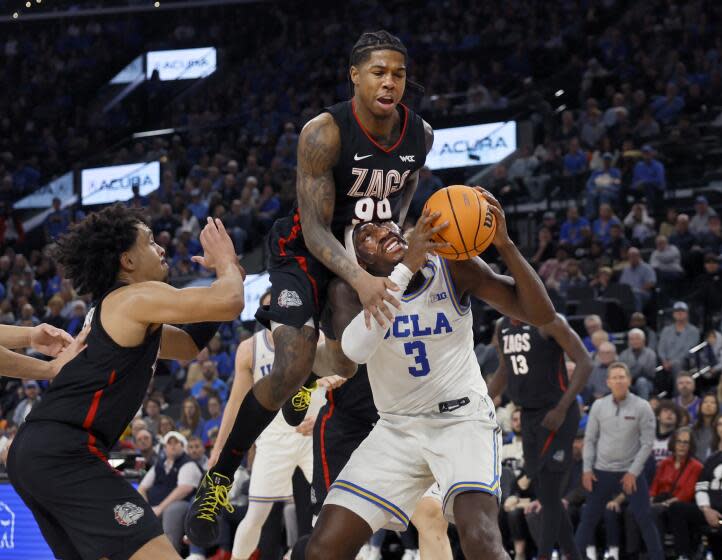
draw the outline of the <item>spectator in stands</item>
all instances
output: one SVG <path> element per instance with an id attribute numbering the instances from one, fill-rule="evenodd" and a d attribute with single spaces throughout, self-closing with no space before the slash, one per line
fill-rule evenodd
<path id="1" fill-rule="evenodd" d="M 653 481 L 650 487 L 650 494 L 653 503 L 652 508 L 660 535 L 670 532 L 674 522 L 670 514 L 670 506 L 676 502 L 693 503 L 695 494 L 695 486 L 703 468 L 702 463 L 695 458 L 696 450 L 692 429 L 688 427 L 682 427 L 675 430 L 669 442 L 670 456 L 661 461 L 657 466 Z"/>
<path id="2" fill-rule="evenodd" d="M 522 440 L 521 421 L 521 408 L 515 408 L 511 415 L 511 433 L 505 436 L 501 452 L 501 458 L 502 464 L 506 464 L 516 472 L 522 469 L 524 464 Z"/>
<path id="3" fill-rule="evenodd" d="M 536 251 L 530 260 L 533 265 L 538 267 L 547 260 L 554 257 L 556 252 L 556 244 L 553 240 L 552 234 L 549 228 L 543 226 L 539 229 L 538 238 L 538 243 Z"/>
<path id="4" fill-rule="evenodd" d="M 695 423 L 697 419 L 702 399 L 695 395 L 695 380 L 690 372 L 686 371 L 682 371 L 677 375 L 676 384 L 676 389 L 677 395 L 674 400 L 675 404 L 683 411 L 686 411 L 689 416 L 689 424 Z"/>
<path id="5" fill-rule="evenodd" d="M 621 226 L 621 223 L 615 215 L 611 206 L 606 203 L 602 203 L 599 207 L 598 218 L 593 221 L 592 227 L 592 231 L 594 238 L 602 243 L 606 248 L 611 240 L 610 229 L 612 224 L 615 223 Z"/>
<path id="6" fill-rule="evenodd" d="M 561 115 L 561 123 L 557 137 L 564 143 L 568 142 L 579 135 L 579 130 L 575 123 L 574 115 L 571 110 L 564 110 Z"/>
<path id="7" fill-rule="evenodd" d="M 25 380 L 22 384 L 24 397 L 15 408 L 12 416 L 12 420 L 15 425 L 19 426 L 24 422 L 26 417 L 35 405 L 41 401 L 39 385 L 36 380 Z"/>
<path id="8" fill-rule="evenodd" d="M 189 206 L 184 206 L 181 213 L 181 222 L 180 231 L 188 231 L 192 237 L 196 239 L 200 231 L 200 227 L 198 219 L 191 210 Z M 198 191 L 198 198 L 200 197 L 200 191 Z"/>
<path id="9" fill-rule="evenodd" d="M 718 416 L 715 420 L 712 442 L 712 453 L 705 462 L 697 483 L 694 503 L 678 502 L 670 505 L 670 516 L 676 521 L 671 525 L 674 537 L 674 549 L 679 558 L 692 558 L 694 549 L 692 542 L 692 535 L 702 526 L 709 529 L 706 532 L 709 546 L 713 558 L 722 558 L 722 534 L 719 529 L 722 522 L 722 487 L 719 473 L 722 462 L 722 416 Z"/>
<path id="10" fill-rule="evenodd" d="M 610 389 L 607 383 L 608 373 L 608 369 L 612 363 L 616 362 L 617 358 L 617 354 L 615 346 L 611 342 L 607 341 L 600 344 L 599 349 L 595 357 L 594 366 L 589 379 L 585 392 L 588 397 L 587 402 L 592 402 L 603 397 L 609 393 Z"/>
<path id="11" fill-rule="evenodd" d="M 588 111 L 585 117 L 582 121 L 582 126 L 580 136 L 582 144 L 588 149 L 592 150 L 595 149 L 601 140 L 606 135 L 607 129 L 605 123 L 603 122 L 601 112 L 596 108 L 591 109 L 593 110 Z"/>
<path id="12" fill-rule="evenodd" d="M 45 230 L 47 241 L 53 241 L 59 236 L 67 231 L 71 222 L 70 213 L 67 209 L 62 209 L 60 199 L 55 196 L 52 200 L 52 210 L 45 219 Z"/>
<path id="13" fill-rule="evenodd" d="M 594 293 L 597 298 L 603 297 L 607 290 L 611 282 L 613 272 L 611 268 L 606 266 L 601 266 L 598 270 L 594 279 L 590 282 L 590 286 L 594 289 Z"/>
<path id="14" fill-rule="evenodd" d="M 644 331 L 636 328 L 630 330 L 627 335 L 628 343 L 628 347 L 619 355 L 619 360 L 624 363 L 629 367 L 631 373 L 634 392 L 643 399 L 648 400 L 654 388 L 657 363 L 657 357 L 654 351 L 646 346 L 646 337 Z"/>
<path id="15" fill-rule="evenodd" d="M 657 282 L 656 274 L 653 268 L 642 260 L 640 250 L 635 247 L 631 247 L 627 252 L 628 264 L 623 270 L 618 283 L 629 285 L 634 293 L 636 302 L 636 310 L 640 312 L 649 301 Z"/>
<path id="16" fill-rule="evenodd" d="M 210 448 L 214 443 L 221 425 L 222 415 L 222 406 L 220 398 L 216 395 L 212 395 L 207 399 L 208 418 L 203 424 L 201 437 L 206 448 Z"/>
<path id="17" fill-rule="evenodd" d="M 594 352 L 596 349 L 592 343 L 591 338 L 595 332 L 603 330 L 603 325 L 601 316 L 594 314 L 586 316 L 584 320 L 584 325 L 587 335 L 583 339 L 583 343 L 589 352 Z"/>
<path id="18" fill-rule="evenodd" d="M 678 407 L 671 399 L 665 399 L 660 402 L 656 412 L 656 431 L 652 454 L 655 463 L 658 464 L 664 459 L 671 455 L 671 450 L 669 444 L 670 439 L 673 433 L 680 425 L 680 416 Z"/>
<path id="19" fill-rule="evenodd" d="M 665 125 L 675 122 L 685 106 L 684 99 L 678 93 L 678 87 L 673 81 L 667 84 L 665 96 L 656 96 L 650 106 L 655 118 L 660 122 Z"/>
<path id="20" fill-rule="evenodd" d="M 171 236 L 175 236 L 178 229 L 181 225 L 180 221 L 173 213 L 172 206 L 167 203 L 161 205 L 161 211 L 159 216 L 152 221 L 152 230 L 155 237 L 158 237 L 163 231 L 168 232 Z"/>
<path id="21" fill-rule="evenodd" d="M 64 330 L 67 325 L 67 321 L 61 314 L 63 306 L 63 300 L 58 296 L 52 296 L 47 305 L 46 314 L 43 318 L 43 322 L 47 323 L 53 326 Z"/>
<path id="22" fill-rule="evenodd" d="M 234 368 L 233 360 L 228 352 L 223 347 L 223 342 L 220 333 L 218 333 L 208 342 L 208 359 L 214 362 L 220 378 L 225 381 L 230 377 L 233 372 Z"/>
<path id="23" fill-rule="evenodd" d="M 623 223 L 625 227 L 629 232 L 632 241 L 640 245 L 644 245 L 647 240 L 655 235 L 654 220 L 648 213 L 645 205 L 641 202 L 636 202 L 632 207 L 629 213 L 624 219 Z"/>
<path id="24" fill-rule="evenodd" d="M 699 246 L 706 252 L 710 252 L 718 255 L 722 254 L 722 221 L 719 215 L 714 214 L 709 217 L 708 224 L 708 231 L 697 236 Z"/>
<path id="25" fill-rule="evenodd" d="M 590 222 L 584 217 L 579 217 L 579 210 L 577 206 L 573 205 L 567 209 L 566 220 L 562 223 L 560 233 L 560 242 L 567 243 L 574 247 L 578 246 L 583 242 L 582 229 L 590 227 Z"/>
<path id="26" fill-rule="evenodd" d="M 433 174 L 428 166 L 424 165 L 419 171 L 419 178 L 418 185 L 409 209 L 407 221 L 411 223 L 415 223 L 421 215 L 424 205 L 429 197 L 444 186 L 440 178 Z"/>
<path id="27" fill-rule="evenodd" d="M 699 309 L 697 316 L 703 319 L 702 323 L 707 329 L 711 326 L 713 317 L 722 309 L 722 274 L 720 274 L 720 265 L 719 261 L 720 257 L 714 253 L 708 253 L 704 255 L 704 272 L 695 278 L 691 291 L 688 297 L 692 306 Z"/>
<path id="28" fill-rule="evenodd" d="M 668 238 L 675 233 L 677 221 L 678 213 L 676 207 L 671 206 L 666 209 L 665 218 L 660 224 L 658 234 L 666 236 Z"/>
<path id="29" fill-rule="evenodd" d="M 642 117 L 634 128 L 634 135 L 637 142 L 642 143 L 657 139 L 660 135 L 661 129 L 659 123 L 655 120 L 651 111 L 649 110 L 645 110 Z"/>
<path id="30" fill-rule="evenodd" d="M 159 415 L 158 430 L 158 436 L 160 440 L 168 433 L 176 430 L 176 425 L 174 420 L 170 416 L 163 414 Z"/>
<path id="31" fill-rule="evenodd" d="M 140 453 L 144 460 L 146 470 L 150 469 L 157 461 L 158 455 L 155 449 L 154 438 L 151 432 L 145 428 L 139 428 L 133 437 L 136 451 Z"/>
<path id="32" fill-rule="evenodd" d="M 607 502 L 622 490 L 627 494 L 631 510 L 641 530 L 650 560 L 664 560 L 660 537 L 651 515 L 648 489 L 646 479 L 641 474 L 652 449 L 654 437 L 654 414 L 648 402 L 630 393 L 631 376 L 626 365 L 618 361 L 609 365 L 608 385 L 612 394 L 601 399 L 592 406 L 585 434 L 584 451 L 583 484 L 589 494 L 576 535 L 578 550 L 596 555 L 596 551 L 591 552 L 595 528 L 605 509 Z M 628 419 L 622 423 L 619 418 Z"/>
<path id="33" fill-rule="evenodd" d="M 627 252 L 631 244 L 625 236 L 621 222 L 611 222 L 609 229 L 609 240 L 606 248 L 606 252 L 611 258 L 614 265 L 614 269 L 617 270 L 622 267 L 623 261 L 626 261 L 627 257 Z"/>
<path id="34" fill-rule="evenodd" d="M 700 405 L 698 417 L 693 428 L 693 434 L 696 451 L 695 456 L 699 461 L 704 462 L 714 450 L 712 450 L 712 440 L 714 432 L 714 421 L 719 413 L 719 406 L 716 393 L 711 392 L 704 395 Z"/>
<path id="35" fill-rule="evenodd" d="M 512 181 L 516 182 L 521 193 L 528 193 L 532 200 L 543 200 L 545 197 L 545 192 L 544 183 L 539 181 L 534 177 L 535 173 L 539 166 L 539 161 L 532 151 L 530 146 L 525 144 L 521 147 L 519 156 L 513 161 L 508 170 L 508 178 Z"/>
<path id="36" fill-rule="evenodd" d="M 689 323 L 689 310 L 686 302 L 678 301 L 673 304 L 673 324 L 665 326 L 660 335 L 657 347 L 657 353 L 662 363 L 664 370 L 669 374 L 676 374 L 680 371 L 683 361 L 686 357 L 689 349 L 699 343 L 700 333 L 697 327 Z"/>
<path id="37" fill-rule="evenodd" d="M 84 300 L 75 300 L 72 304 L 72 314 L 68 319 L 66 326 L 67 332 L 73 336 L 76 336 L 82 330 L 87 312 L 87 306 Z"/>
<path id="38" fill-rule="evenodd" d="M 621 173 L 619 169 L 612 166 L 613 155 L 607 151 L 603 156 L 603 168 L 592 172 L 587 182 L 586 191 L 586 214 L 588 219 L 593 219 L 600 204 L 604 203 L 616 206 L 620 200 L 621 177 Z"/>
<path id="39" fill-rule="evenodd" d="M 190 436 L 188 439 L 187 452 L 190 458 L 197 463 L 201 470 L 205 472 L 208 467 L 208 458 L 205 453 L 205 448 L 202 439 L 197 436 Z"/>
<path id="40" fill-rule="evenodd" d="M 560 283 L 565 273 L 565 265 L 571 252 L 571 247 L 565 244 L 561 243 L 557 246 L 556 257 L 544 262 L 539 269 L 538 274 L 548 289 L 558 291 Z"/>
<path id="41" fill-rule="evenodd" d="M 230 211 L 223 217 L 223 223 L 233 241 L 235 249 L 238 254 L 243 254 L 250 236 L 253 224 L 253 210 L 251 205 L 244 209 L 241 199 L 234 199 L 231 203 Z"/>
<path id="42" fill-rule="evenodd" d="M 160 402 L 153 398 L 147 398 L 143 408 L 145 413 L 143 418 L 146 423 L 148 429 L 154 436 L 158 435 L 159 426 L 161 411 L 161 406 Z"/>
<path id="43" fill-rule="evenodd" d="M 222 404 L 226 402 L 228 395 L 228 387 L 226 383 L 218 378 L 218 371 L 215 363 L 208 359 L 201 364 L 201 370 L 203 378 L 194 385 L 191 390 L 191 395 L 198 400 L 202 408 L 208 401 L 210 395 L 217 395 Z"/>
<path id="44" fill-rule="evenodd" d="M 700 237 L 710 231 L 709 222 L 711 216 L 716 216 L 717 214 L 715 210 L 709 206 L 707 198 L 702 195 L 696 197 L 695 202 L 695 213 L 691 219 L 689 225 L 689 229 L 692 234 L 698 237 Z"/>
<path id="45" fill-rule="evenodd" d="M 665 168 L 661 162 L 654 158 L 654 151 L 652 147 L 645 144 L 642 148 L 643 159 L 634 166 L 632 181 L 630 188 L 630 192 L 638 198 L 645 196 L 648 208 L 653 211 L 658 207 L 658 203 L 663 195 L 666 188 Z"/>
<path id="46" fill-rule="evenodd" d="M 565 261 L 563 274 L 559 284 L 558 290 L 559 294 L 566 298 L 571 288 L 580 288 L 589 286 L 589 281 L 582 273 L 577 259 L 570 258 Z"/>
<path id="47" fill-rule="evenodd" d="M 280 199 L 270 183 L 266 183 L 263 188 L 256 204 L 256 213 L 257 219 L 261 226 L 262 233 L 269 231 L 279 212 L 281 207 Z"/>
<path id="48" fill-rule="evenodd" d="M 203 474 L 198 465 L 186 453 L 187 440 L 181 433 L 171 431 L 163 439 L 164 461 L 156 463 L 145 475 L 138 487 L 138 491 L 152 507 L 154 513 L 162 520 L 163 530 L 177 551 L 181 551 L 184 528 L 184 519 L 189 506 L 189 501 L 200 482 Z"/>
<path id="49" fill-rule="evenodd" d="M 570 140 L 568 150 L 562 159 L 563 167 L 563 176 L 568 178 L 572 191 L 570 194 L 576 195 L 580 189 L 582 176 L 587 172 L 587 155 L 580 147 L 578 138 L 575 137 Z"/>
<path id="50" fill-rule="evenodd" d="M 684 275 L 684 271 L 682 267 L 680 250 L 677 246 L 669 243 L 667 237 L 659 234 L 656 238 L 656 247 L 650 257 L 650 264 L 655 270 L 658 278 L 661 284 L 678 282 Z"/>
<path id="51" fill-rule="evenodd" d="M 178 426 L 180 432 L 184 434 L 188 439 L 190 441 L 191 436 L 200 436 L 202 432 L 202 426 L 203 420 L 201 416 L 201 408 L 197 400 L 192 397 L 188 397 L 183 401 L 181 414 Z"/>

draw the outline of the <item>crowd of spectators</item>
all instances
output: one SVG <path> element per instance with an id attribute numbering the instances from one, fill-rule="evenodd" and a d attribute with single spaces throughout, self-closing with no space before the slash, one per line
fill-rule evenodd
<path id="1" fill-rule="evenodd" d="M 527 0 L 498 5 L 457 0 L 446 3 L 315 3 L 311 6 L 285 2 L 201 10 L 193 20 L 176 13 L 81 20 L 17 28 L 0 42 L 6 61 L 0 102 L 10 108 L 0 121 L 0 322 L 31 326 L 44 321 L 77 335 L 91 301 L 76 292 L 52 257 L 51 244 L 88 210 L 78 207 L 63 209 L 58 200 L 44 223 L 44 245 L 29 243 L 20 218 L 9 210 L 12 202 L 53 177 L 86 162 L 118 163 L 161 160 L 163 169 L 160 190 L 145 197 L 136 193 L 128 204 L 146 209 L 155 239 L 167 252 L 171 281 L 181 283 L 206 273 L 190 258 L 199 254 L 198 231 L 207 215 L 222 218 L 240 256 L 258 249 L 273 221 L 295 203 L 295 155 L 300 127 L 323 107 L 348 96 L 344 57 L 355 38 L 341 31 L 392 21 L 412 54 L 411 76 L 427 88 L 427 95 L 411 100 L 428 119 L 510 109 L 521 102 L 534 125 L 533 144 L 521 146 L 517 159 L 495 167 L 490 187 L 509 208 L 526 200 L 570 200 L 566 210 L 545 212 L 528 255 L 558 308 L 581 334 L 596 363 L 580 404 L 584 411 L 610 391 L 606 382 L 609 365 L 618 360 L 630 367 L 632 390 L 654 406 L 658 430 L 647 472 L 654 502 L 680 501 L 655 508 L 663 532 L 672 532 L 679 555 L 689 555 L 698 541 L 693 522 L 683 528 L 665 525 L 674 505 L 686 519 L 710 521 L 709 503 L 694 503 L 693 486 L 719 452 L 718 384 L 722 365 L 722 223 L 708 197 L 696 195 L 691 209 L 664 203 L 669 192 L 681 183 L 673 162 L 688 156 L 702 176 L 710 162 L 694 158 L 722 93 L 722 42 L 714 30 L 722 15 L 715 2 L 566 2 L 551 11 Z M 164 481 L 152 468 L 184 454 L 203 468 L 217 433 L 233 375 L 234 349 L 256 326 L 238 321 L 225 326 L 195 361 L 161 363 L 143 408 L 122 439 L 119 451 L 137 458 L 132 469 L 156 473 L 142 482 L 146 492 Z M 98 91 L 134 56 L 150 49 L 212 44 L 221 46 L 221 68 L 198 95 L 181 95 L 172 90 L 142 91 L 104 115 L 96 106 Z M 503 453 L 508 477 L 504 504 L 509 542 L 519 558 L 531 552 L 539 508 L 522 465 L 520 416 L 512 403 L 499 402 L 499 416 L 509 437 Z M 0 380 L 1 452 L 42 394 L 47 382 Z M 633 554 L 640 541 L 622 495 L 607 503 L 606 536 L 599 542 L 613 554 Z M 157 125 L 175 126 L 183 132 L 110 149 L 123 134 Z M 409 216 L 418 216 L 426 198 L 445 183 L 424 167 Z M 172 489 L 154 501 L 170 527 L 177 527 L 171 503 L 188 496 Z M 576 521 L 585 497 L 575 470 L 565 498 Z M 705 466 L 686 473 L 683 485 L 668 485 L 689 455 Z M 544 88 L 563 90 L 557 112 Z M 194 486 L 192 467 L 185 467 L 181 486 Z M 575 446 L 575 469 L 581 469 L 581 437 Z M 485 360 L 484 374 L 494 372 Z"/>

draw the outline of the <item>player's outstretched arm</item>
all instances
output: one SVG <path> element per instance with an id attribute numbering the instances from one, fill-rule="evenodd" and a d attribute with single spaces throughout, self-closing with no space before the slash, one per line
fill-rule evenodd
<path id="1" fill-rule="evenodd" d="M 53 361 L 45 361 L 14 352 L 0 345 L 0 376 L 4 376 L 22 379 L 49 380 L 53 379 L 63 366 L 85 349 L 85 341 L 89 332 L 89 327 L 85 327 L 75 340 L 71 338 L 71 342 Z"/>
<path id="2" fill-rule="evenodd" d="M 554 321 L 540 328 L 540 332 L 546 336 L 554 338 L 575 365 L 573 376 L 565 392 L 556 407 L 550 411 L 543 420 L 542 425 L 549 430 L 556 431 L 562 424 L 570 406 L 576 405 L 576 398 L 586 385 L 593 367 L 592 359 L 577 333 L 573 330 L 562 316 L 557 314 Z"/>
<path id="3" fill-rule="evenodd" d="M 501 320 L 500 318 L 495 325 L 495 332 L 493 340 L 493 344 L 495 345 L 499 364 L 497 369 L 488 382 L 488 390 L 489 396 L 493 399 L 495 399 L 503 394 L 507 386 L 508 372 L 506 368 L 505 361 L 499 345 L 499 335 Z"/>
<path id="4" fill-rule="evenodd" d="M 216 463 L 233 427 L 241 404 L 246 395 L 253 385 L 253 365 L 255 337 L 251 337 L 243 341 L 239 346 L 236 353 L 233 383 L 230 395 L 223 413 L 221 425 L 211 452 L 208 466 L 209 470 Z M 262 332 L 255 336 L 263 336 Z"/>
<path id="5" fill-rule="evenodd" d="M 123 300 L 123 311 L 127 317 L 141 324 L 183 324 L 232 320 L 239 316 L 244 306 L 243 271 L 239 264 L 232 242 L 220 220 L 209 219 L 200 236 L 201 243 L 204 249 L 204 256 L 193 258 L 205 267 L 216 271 L 217 279 L 207 287 L 177 289 L 162 282 L 143 282 L 127 288 L 128 295 Z"/>
<path id="6" fill-rule="evenodd" d="M 56 356 L 73 342 L 72 336 L 66 332 L 51 325 L 45 323 L 32 327 L 28 327 L 8 325 L 0 325 L 0 346 L 11 349 L 16 349 L 30 347 L 48 356 Z"/>
<path id="7" fill-rule="evenodd" d="M 341 243 L 336 239 L 331 230 L 331 226 L 335 207 L 335 186 L 332 170 L 339 157 L 341 143 L 338 128 L 333 119 L 327 112 L 308 122 L 300 134 L 298 148 L 297 189 L 298 205 L 305 243 L 309 250 L 325 266 L 335 274 L 343 279 L 357 291 L 364 307 L 371 312 L 379 323 L 383 321 L 382 314 L 391 320 L 391 314 L 384 302 L 387 301 L 398 308 L 401 304 L 387 290 L 399 289 L 386 278 L 373 277 L 352 260 Z"/>
<path id="8" fill-rule="evenodd" d="M 460 294 L 470 294 L 485 301 L 501 313 L 526 323 L 539 327 L 554 321 L 555 313 L 553 305 L 540 278 L 519 251 L 508 235 L 504 212 L 499 202 L 487 191 L 478 187 L 489 203 L 489 207 L 497 220 L 497 227 L 493 243 L 510 272 L 512 277 L 495 274 L 479 257 L 463 261 L 451 261 L 450 265 L 455 284 Z"/>

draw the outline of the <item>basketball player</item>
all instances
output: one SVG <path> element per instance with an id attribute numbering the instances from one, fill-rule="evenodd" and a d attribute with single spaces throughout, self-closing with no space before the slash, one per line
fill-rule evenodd
<path id="1" fill-rule="evenodd" d="M 247 560 L 257 548 L 263 526 L 275 502 L 293 501 L 292 477 L 296 467 L 300 467 L 308 482 L 312 482 L 313 456 L 313 438 L 303 435 L 284 421 L 280 411 L 256 441 L 256 451 L 251 472 L 248 509 L 235 534 L 232 555 L 233 560 Z M 275 353 L 273 340 L 269 331 L 265 329 L 241 343 L 236 354 L 234 382 L 210 461 L 211 465 L 215 462 L 231 429 L 242 400 L 255 382 L 270 373 Z M 315 416 L 325 400 L 321 389 L 312 392 L 312 401 L 308 412 Z M 268 304 L 269 294 L 261 298 L 261 304 Z"/>
<path id="2" fill-rule="evenodd" d="M 541 534 L 538 557 L 543 560 L 549 560 L 557 541 L 567 558 L 579 559 L 580 555 L 575 544 L 572 524 L 561 500 L 563 488 L 572 464 L 572 448 L 579 425 L 580 413 L 576 398 L 587 382 L 592 369 L 591 358 L 579 337 L 562 316 L 557 315 L 553 322 L 538 328 L 509 317 L 503 317 L 497 322 L 495 336 L 500 365 L 489 384 L 489 396 L 495 398 L 506 391 L 511 400 L 522 409 L 522 439 L 526 474 L 533 480 L 535 495 L 542 505 L 541 516 Z M 567 376 L 565 352 L 576 366 L 570 382 Z"/>
<path id="3" fill-rule="evenodd" d="M 205 255 L 194 260 L 216 271 L 218 278 L 211 286 L 178 290 L 165 283 L 168 271 L 163 248 L 157 245 L 138 211 L 117 204 L 90 215 L 58 240 L 58 259 L 79 293 L 90 293 L 97 303 L 85 319 L 91 328 L 86 341 L 87 348 L 60 371 L 41 401 L 29 414 L 11 446 L 7 466 L 12 485 L 30 509 L 55 556 L 64 560 L 107 558 L 112 559 L 152 560 L 180 558 L 163 532 L 158 518 L 132 485 L 107 464 L 107 454 L 141 406 L 158 358 L 191 360 L 217 331 L 218 322 L 237 318 L 243 307 L 243 276 L 232 243 L 220 220 L 208 221 L 200 236 Z M 169 324 L 189 324 L 182 330 Z"/>
<path id="4" fill-rule="evenodd" d="M 44 323 L 33 327 L 0 325 L 0 376 L 24 379 L 49 380 L 54 378 L 63 366 L 83 350 L 88 331 L 80 332 L 77 339 L 73 339 L 67 332 Z M 11 350 L 30 347 L 35 350 L 46 355 L 56 357 L 51 361 L 45 361 L 11 351 Z"/>
<path id="5" fill-rule="evenodd" d="M 302 385 L 312 370 L 320 374 L 319 358 L 314 362 L 320 317 L 324 309 L 328 282 L 333 275 L 339 276 L 355 289 L 364 308 L 379 322 L 392 315 L 385 302 L 399 307 L 399 302 L 389 291 L 398 288 L 386 277 L 374 277 L 356 263 L 344 246 L 344 239 L 353 224 L 366 221 L 391 220 L 403 222 L 418 181 L 418 173 L 433 142 L 433 131 L 423 119 L 401 103 L 406 86 L 407 50 L 398 38 L 384 31 L 362 34 L 352 50 L 350 58 L 350 76 L 354 90 L 353 99 L 330 107 L 306 124 L 299 137 L 297 180 L 298 206 L 290 216 L 276 221 L 269 236 L 271 257 L 269 269 L 272 286 L 271 308 L 257 312 L 258 319 L 271 327 L 277 352 L 271 373 L 258 381 L 244 399 L 236 421 L 217 463 L 203 479 L 188 514 L 187 531 L 191 540 L 201 546 L 211 546 L 218 537 L 217 517 L 222 503 L 213 497 L 225 495 L 243 455 L 284 404 Z M 357 366 L 344 357 L 339 342 L 329 336 L 326 341 L 328 369 L 345 377 L 353 375 Z"/>
<path id="6" fill-rule="evenodd" d="M 440 486 L 445 517 L 457 525 L 464 557 L 478 559 L 508 559 L 497 527 L 500 467 L 500 430 L 473 349 L 473 327 L 468 298 L 480 297 L 503 312 L 533 324 L 546 324 L 554 319 L 554 309 L 540 280 L 510 240 L 501 206 L 490 194 L 481 189 L 498 224 L 493 242 L 513 277 L 496 275 L 480 258 L 449 262 L 435 255 L 427 260 L 427 253 L 441 247 L 429 240 L 447 224 L 431 227 L 438 214 L 424 213 L 409 237 L 408 247 L 395 223 L 361 224 L 353 234 L 358 259 L 374 274 L 388 274 L 404 295 L 390 329 L 374 323 L 367 329 L 363 309 L 342 332 L 342 349 L 356 363 L 366 363 L 380 419 L 365 442 L 356 450 L 328 494 L 306 551 L 310 560 L 352 560 L 361 545 L 379 528 L 405 528 L 417 502 L 435 480 Z"/>

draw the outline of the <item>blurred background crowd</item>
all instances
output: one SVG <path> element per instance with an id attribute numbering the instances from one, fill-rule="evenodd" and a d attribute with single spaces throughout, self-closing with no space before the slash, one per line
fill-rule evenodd
<path id="1" fill-rule="evenodd" d="M 606 392 L 606 367 L 619 359 L 632 369 L 634 392 L 651 402 L 658 418 L 658 440 L 646 475 L 654 482 L 656 466 L 677 448 L 667 442 L 679 427 L 690 426 L 696 459 L 702 463 L 719 450 L 718 418 L 722 364 L 722 146 L 722 5 L 712 0 L 623 0 L 475 2 L 462 0 L 381 2 L 354 0 L 347 2 L 254 2 L 162 11 L 25 20 L 1 21 L 0 120 L 0 323 L 30 326 L 45 322 L 78 334 L 91 301 L 76 292 L 50 254 L 54 240 L 94 208 L 55 200 L 40 222 L 12 204 L 67 171 L 102 165 L 161 161 L 161 187 L 146 196 L 135 192 L 127 204 L 145 208 L 156 240 L 167 251 L 171 282 L 181 286 L 207 274 L 190 260 L 201 251 L 197 233 L 207 215 L 222 218 L 248 271 L 263 272 L 266 232 L 294 204 L 296 151 L 300 128 L 324 107 L 348 97 L 347 56 L 360 31 L 385 27 L 405 41 L 411 59 L 409 76 L 426 90 L 409 90 L 406 101 L 435 127 L 515 119 L 529 124 L 514 155 L 490 167 L 436 172 L 424 167 L 407 222 L 412 225 L 427 198 L 443 185 L 477 178 L 503 202 L 513 236 L 543 280 L 557 308 L 583 338 L 596 363 L 580 402 L 584 411 Z M 202 461 L 215 438 L 233 377 L 235 348 L 258 327 L 240 319 L 225 326 L 194 362 L 161 362 L 144 406 L 120 444 L 147 468 L 156 460 L 167 432 L 181 432 L 194 459 Z M 505 398 L 496 403 L 507 435 L 504 525 L 509 547 L 520 558 L 534 555 L 534 498 L 524 473 L 518 410 Z M 118 103 L 108 103 L 118 93 L 107 82 L 135 57 L 147 51 L 211 45 L 218 47 L 219 71 L 190 83 L 147 80 Z M 19 381 L 0 379 L 0 448 L 5 446 L 48 384 Z M 598 544 L 619 557 L 638 558 L 640 540 L 622 502 L 611 506 Z M 477 352 L 485 377 L 496 370 L 496 353 L 491 336 L 496 313 L 480 302 L 473 303 Z M 42 12 L 151 5 L 140 0 L 81 4 L 69 0 L 54 2 Z M 584 497 L 573 479 L 569 484 L 569 506 L 580 508 Z M 171 133 L 133 139 L 133 132 L 172 128 Z M 682 555 L 674 535 L 666 531 L 669 552 Z M 694 503 L 694 480 L 686 482 L 684 500 Z M 1 0 L 2 15 L 12 16 L 13 2 Z M 498 268 L 500 263 L 492 248 L 483 257 Z M 704 542 L 692 534 L 692 547 L 701 552 Z M 392 539 L 387 539 L 386 558 L 394 557 Z"/>

